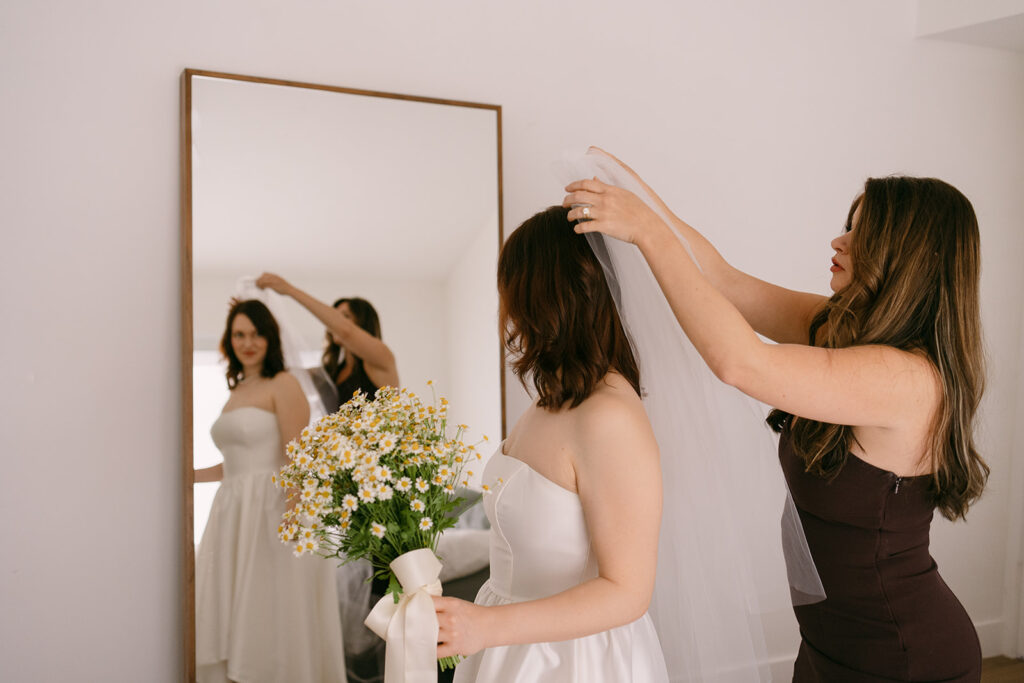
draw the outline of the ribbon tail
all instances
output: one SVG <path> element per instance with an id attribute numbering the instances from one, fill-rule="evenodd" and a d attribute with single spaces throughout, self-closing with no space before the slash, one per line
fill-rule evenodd
<path id="1" fill-rule="evenodd" d="M 424 590 L 420 590 L 411 596 L 405 607 L 404 623 L 405 633 L 405 653 L 406 683 L 437 683 L 437 647 L 438 625 L 435 608 L 429 594 Z"/>
<path id="2" fill-rule="evenodd" d="M 383 639 L 387 640 L 389 627 L 390 623 L 399 609 L 401 603 L 395 603 L 394 598 L 389 594 L 385 594 L 374 606 L 364 621 L 364 624 L 377 635 Z"/>

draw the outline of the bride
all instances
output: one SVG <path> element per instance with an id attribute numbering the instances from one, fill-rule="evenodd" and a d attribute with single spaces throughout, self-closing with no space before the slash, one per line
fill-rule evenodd
<path id="1" fill-rule="evenodd" d="M 473 654 L 457 668 L 456 681 L 679 681 L 710 683 L 746 683 L 771 681 L 763 617 L 825 598 L 796 511 L 775 460 L 773 439 L 759 418 L 760 406 L 714 377 L 678 325 L 656 280 L 636 247 L 592 233 L 578 239 L 564 209 L 551 208 L 529 220 L 509 237 L 499 260 L 500 315 L 514 369 L 525 384 L 530 380 L 537 398 L 487 465 L 483 482 L 494 489 L 484 502 L 491 525 L 491 577 L 474 604 L 438 597 L 439 656 Z M 561 165 L 562 180 L 596 176 L 654 202 L 622 167 L 601 155 L 591 154 Z"/>
<path id="2" fill-rule="evenodd" d="M 231 395 L 210 433 L 224 457 L 224 463 L 195 471 L 195 482 L 221 481 L 196 558 L 196 652 L 197 678 L 200 683 L 250 682 L 255 683 L 345 683 L 345 671 L 333 563 L 314 556 L 293 557 L 290 549 L 278 540 L 278 527 L 287 502 L 271 478 L 285 462 L 285 444 L 300 433 L 309 420 L 310 408 L 299 382 L 286 370 L 279 325 L 265 304 L 255 300 L 234 300 L 228 315 L 220 349 L 228 362 L 226 376 Z"/>
<path id="3" fill-rule="evenodd" d="M 640 375 L 599 261 L 585 239 L 575 235 L 562 207 L 552 207 L 527 220 L 505 243 L 497 265 L 501 323 L 506 347 L 515 357 L 512 368 L 524 383 L 529 379 L 537 397 L 485 468 L 484 484 L 494 492 L 485 498 L 485 510 L 492 526 L 491 576 L 474 603 L 443 597 L 434 599 L 439 623 L 438 657 L 473 654 L 456 669 L 455 682 L 502 680 L 512 682 L 570 681 L 655 683 L 668 680 L 660 644 L 647 610 L 654 585 L 662 495 L 658 448 L 640 398 Z"/>

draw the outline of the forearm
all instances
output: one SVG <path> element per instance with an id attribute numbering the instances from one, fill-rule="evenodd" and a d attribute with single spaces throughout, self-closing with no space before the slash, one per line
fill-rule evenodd
<path id="1" fill-rule="evenodd" d="M 316 317 L 337 336 L 343 340 L 356 328 L 355 324 L 345 318 L 335 309 L 295 286 L 289 283 L 284 293 L 292 298 Z"/>
<path id="2" fill-rule="evenodd" d="M 223 478 L 223 463 L 213 466 L 194 470 L 194 483 L 205 483 L 221 481 Z"/>
<path id="3" fill-rule="evenodd" d="M 651 230 L 638 245 L 668 301 L 678 322 L 706 363 L 719 378 L 731 384 L 736 383 L 736 375 L 764 345 L 740 311 L 698 268 L 677 238 L 667 229 Z"/>
<path id="4" fill-rule="evenodd" d="M 728 290 L 733 281 L 742 274 L 730 265 L 706 237 L 684 221 L 670 212 L 669 216 L 672 229 L 688 243 L 700 268 L 707 279 L 728 298 Z"/>
<path id="5" fill-rule="evenodd" d="M 618 585 L 605 578 L 597 577 L 548 598 L 483 608 L 482 627 L 486 647 L 526 643 L 563 641 L 594 634 L 630 623 L 641 617 L 647 611 L 652 591 Z"/>

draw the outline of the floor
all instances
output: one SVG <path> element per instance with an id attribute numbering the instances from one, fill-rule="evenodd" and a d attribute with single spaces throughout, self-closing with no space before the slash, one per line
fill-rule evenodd
<path id="1" fill-rule="evenodd" d="M 984 660 L 983 664 L 982 679 L 982 683 L 1024 683 L 1024 661 L 1012 659 L 1007 657 L 995 657 Z"/>

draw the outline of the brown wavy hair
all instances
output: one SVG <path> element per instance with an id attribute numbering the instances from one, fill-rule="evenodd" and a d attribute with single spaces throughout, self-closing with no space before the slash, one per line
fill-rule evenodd
<path id="1" fill-rule="evenodd" d="M 226 377 L 229 389 L 234 389 L 243 377 L 243 366 L 234 351 L 231 342 L 232 325 L 236 316 L 241 313 L 250 319 L 257 331 L 257 334 L 267 340 L 267 348 L 260 376 L 271 378 L 284 369 L 284 363 L 279 328 L 275 318 L 264 304 L 257 300 L 237 300 L 232 300 L 227 319 L 225 329 L 220 342 L 220 349 L 224 357 L 228 362 Z"/>
<path id="2" fill-rule="evenodd" d="M 980 241 L 977 219 L 970 201 L 953 186 L 937 179 L 896 176 L 869 180 L 849 211 L 846 231 L 858 206 L 861 212 L 849 243 L 853 274 L 850 284 L 832 296 L 810 324 L 810 344 L 830 349 L 878 343 L 925 355 L 933 364 L 942 385 L 942 396 L 932 426 L 929 448 L 932 470 L 931 488 L 936 506 L 948 520 L 963 518 L 969 506 L 981 496 L 990 470 L 974 445 L 973 420 L 984 389 L 985 371 L 979 308 Z M 805 461 L 807 470 L 831 479 L 844 466 L 854 438 L 852 426 L 825 423 L 794 416 L 777 409 L 771 412 L 767 422 L 778 432 L 789 418 L 794 449 Z"/>
<path id="3" fill-rule="evenodd" d="M 620 320 L 601 266 L 585 237 L 574 232 L 575 223 L 567 220 L 568 208 L 553 206 L 528 219 L 512 233 L 502 248 L 498 261 L 499 323 L 504 346 L 512 356 L 511 367 L 525 388 L 528 377 L 536 390 L 539 406 L 554 411 L 567 404 L 573 409 L 585 400 L 609 371 L 619 372 L 640 395 L 639 370 Z"/>
<path id="4" fill-rule="evenodd" d="M 343 303 L 347 304 L 355 322 L 359 327 L 377 338 L 382 337 L 380 321 L 378 314 L 370 302 L 362 298 L 356 297 L 337 299 L 332 306 L 336 308 Z M 335 343 L 329 330 L 325 336 L 325 348 L 322 358 L 322 363 L 332 382 L 336 379 L 339 368 L 340 352 L 341 347 Z M 356 363 L 361 364 L 362 359 L 352 355 Z"/>

